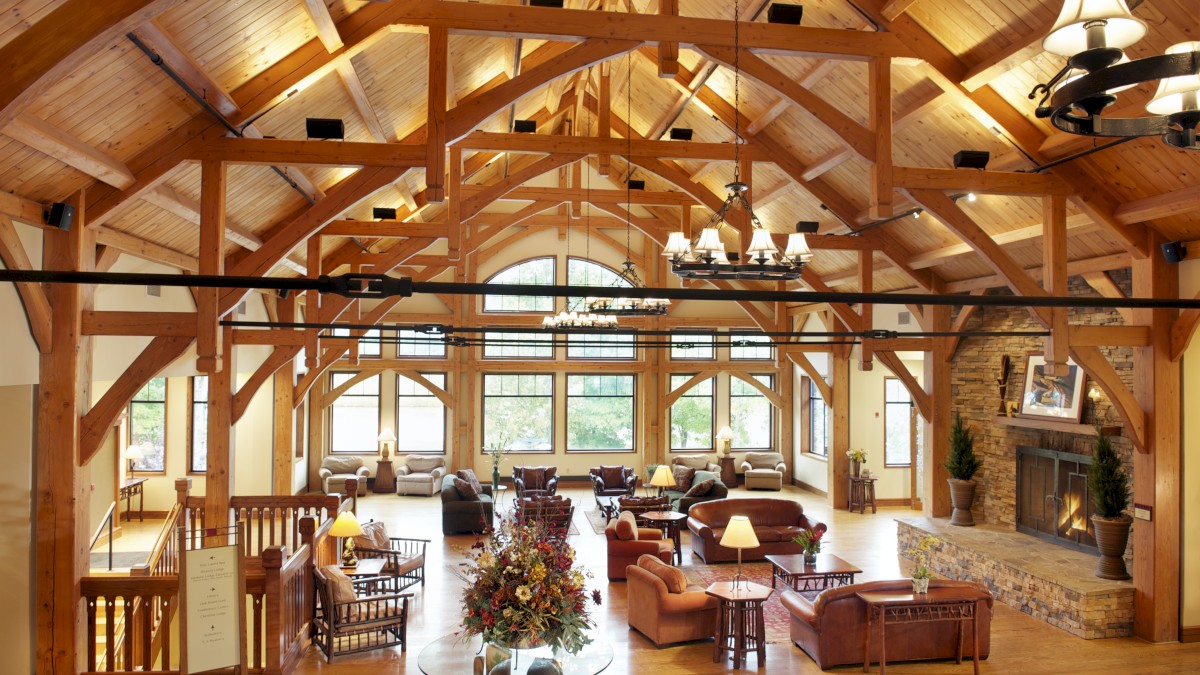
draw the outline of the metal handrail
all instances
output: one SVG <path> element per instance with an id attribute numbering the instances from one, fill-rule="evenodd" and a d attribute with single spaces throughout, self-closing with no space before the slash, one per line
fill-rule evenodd
<path id="1" fill-rule="evenodd" d="M 108 532 L 108 571 L 111 571 L 113 567 L 113 514 L 118 502 L 113 501 L 108 509 L 104 520 L 97 529 L 92 538 L 89 547 L 89 552 L 94 547 L 100 536 L 106 524 Z"/>

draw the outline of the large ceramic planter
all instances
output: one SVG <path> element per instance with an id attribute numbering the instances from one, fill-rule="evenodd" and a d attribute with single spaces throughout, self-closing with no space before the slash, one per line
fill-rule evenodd
<path id="1" fill-rule="evenodd" d="M 974 480 L 962 480 L 951 478 L 948 481 L 950 489 L 953 511 L 950 524 L 961 526 L 975 526 L 971 511 L 976 489 L 976 484 Z"/>
<path id="2" fill-rule="evenodd" d="M 1118 518 L 1112 519 L 1095 516 L 1091 518 L 1100 555 L 1094 574 L 1099 578 L 1115 580 L 1123 580 L 1130 579 L 1124 559 L 1130 528 L 1132 521 L 1131 517 L 1124 514 Z"/>

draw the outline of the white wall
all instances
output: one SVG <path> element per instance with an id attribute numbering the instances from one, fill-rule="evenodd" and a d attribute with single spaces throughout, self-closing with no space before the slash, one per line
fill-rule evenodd
<path id="1" fill-rule="evenodd" d="M 1189 414 L 1200 412 L 1200 341 L 1194 338 L 1182 358 L 1181 412 L 1182 426 L 1182 495 L 1181 552 L 1182 563 L 1181 594 L 1181 627 L 1200 627 L 1200 527 L 1200 490 L 1196 489 L 1200 482 L 1200 415 Z M 1190 260 L 1179 264 L 1179 277 L 1180 297 L 1194 298 L 1200 290 L 1200 261 Z"/>

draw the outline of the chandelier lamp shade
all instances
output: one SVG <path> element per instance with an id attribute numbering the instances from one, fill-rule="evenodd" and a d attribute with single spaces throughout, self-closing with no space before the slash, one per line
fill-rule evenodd
<path id="1" fill-rule="evenodd" d="M 670 305 L 670 301 L 664 298 L 600 297 L 587 297 L 584 302 L 584 306 L 587 312 L 616 317 L 623 316 L 662 316 L 666 314 Z M 622 263 L 623 269 L 617 276 L 632 288 L 645 289 L 645 284 L 637 273 L 634 262 L 629 259 L 627 250 L 627 259 Z"/>
<path id="2" fill-rule="evenodd" d="M 1123 50 L 1140 40 L 1147 32 L 1146 24 L 1131 14 L 1124 0 L 1065 0 L 1063 8 L 1054 26 L 1042 42 L 1045 51 L 1068 57 L 1067 65 L 1048 82 L 1037 85 L 1029 95 L 1030 100 L 1042 95 L 1036 113 L 1039 118 L 1049 118 L 1057 129 L 1078 135 L 1100 137 L 1136 137 L 1158 135 L 1170 146 L 1187 149 L 1200 149 L 1195 133 L 1200 121 L 1200 41 L 1183 42 L 1170 46 L 1164 54 L 1130 61 Z M 1145 107 L 1149 115 L 1129 118 L 1104 118 L 1102 112 L 1118 101 L 1117 93 L 1136 85 L 1155 81 L 1159 82 L 1157 92 Z"/>
<path id="3" fill-rule="evenodd" d="M 744 194 L 749 187 L 744 183 L 733 182 L 726 186 L 730 193 L 721 207 L 702 230 L 694 243 L 689 241 L 683 232 L 673 232 L 669 236 L 662 255 L 670 260 L 673 273 L 683 278 L 716 279 L 791 280 L 800 277 L 803 267 L 812 257 L 804 233 L 816 233 L 816 222 L 804 222 L 797 225 L 797 231 L 789 235 L 785 250 L 781 254 L 769 232 L 754 213 Z M 743 261 L 740 254 L 727 252 L 720 236 L 720 226 L 735 203 L 746 211 L 751 223 L 752 236 Z"/>
<path id="4" fill-rule="evenodd" d="M 542 323 L 542 328 L 551 330 L 569 328 L 600 328 L 604 329 L 617 327 L 617 319 L 615 315 L 609 314 L 599 314 L 587 312 L 573 312 L 562 311 L 557 314 L 544 317 Z"/>

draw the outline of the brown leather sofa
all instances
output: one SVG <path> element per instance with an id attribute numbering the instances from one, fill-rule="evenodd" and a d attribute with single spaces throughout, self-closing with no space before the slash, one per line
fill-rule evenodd
<path id="1" fill-rule="evenodd" d="M 649 553 L 669 565 L 675 550 L 671 539 L 664 539 L 662 532 L 658 529 L 637 527 L 634 515 L 629 512 L 622 512 L 618 518 L 609 522 L 605 530 L 607 542 L 607 573 L 610 580 L 626 579 L 626 567 L 637 564 L 639 556 Z"/>
<path id="2" fill-rule="evenodd" d="M 791 540 L 805 529 L 815 532 L 825 531 L 828 527 L 823 523 L 811 521 L 804 516 L 802 506 L 795 501 L 769 498 L 725 499 L 694 504 L 688 511 L 688 527 L 691 532 L 691 545 L 694 553 L 707 563 L 738 560 L 738 550 L 720 546 L 719 542 L 732 515 L 748 516 L 761 546 L 742 550 L 742 560 L 757 560 L 769 554 L 800 554 L 804 548 Z"/>
<path id="3" fill-rule="evenodd" d="M 688 586 L 681 570 L 664 563 L 654 556 L 647 554 L 639 557 L 636 565 L 627 566 L 628 588 L 627 592 L 628 610 L 628 625 L 643 634 L 658 647 L 681 642 L 713 638 L 719 601 L 706 594 L 702 586 Z"/>
<path id="4" fill-rule="evenodd" d="M 864 633 L 866 629 L 866 606 L 855 593 L 867 591 L 911 591 L 911 579 L 867 582 L 828 589 L 815 596 L 785 590 L 780 600 L 791 615 L 790 638 L 823 669 L 845 664 L 861 664 L 864 660 Z M 927 660 L 955 658 L 958 644 L 958 623 L 951 620 L 917 623 L 889 623 L 887 629 L 886 657 L 888 662 Z M 948 580 L 931 580 L 930 588 L 952 588 L 961 590 L 962 598 L 975 600 L 980 630 L 980 659 L 986 659 L 990 651 L 990 627 L 993 599 L 987 588 L 976 582 Z M 963 659 L 972 658 L 972 623 L 966 622 L 963 633 Z M 878 636 L 873 636 L 872 659 L 878 660 Z"/>

